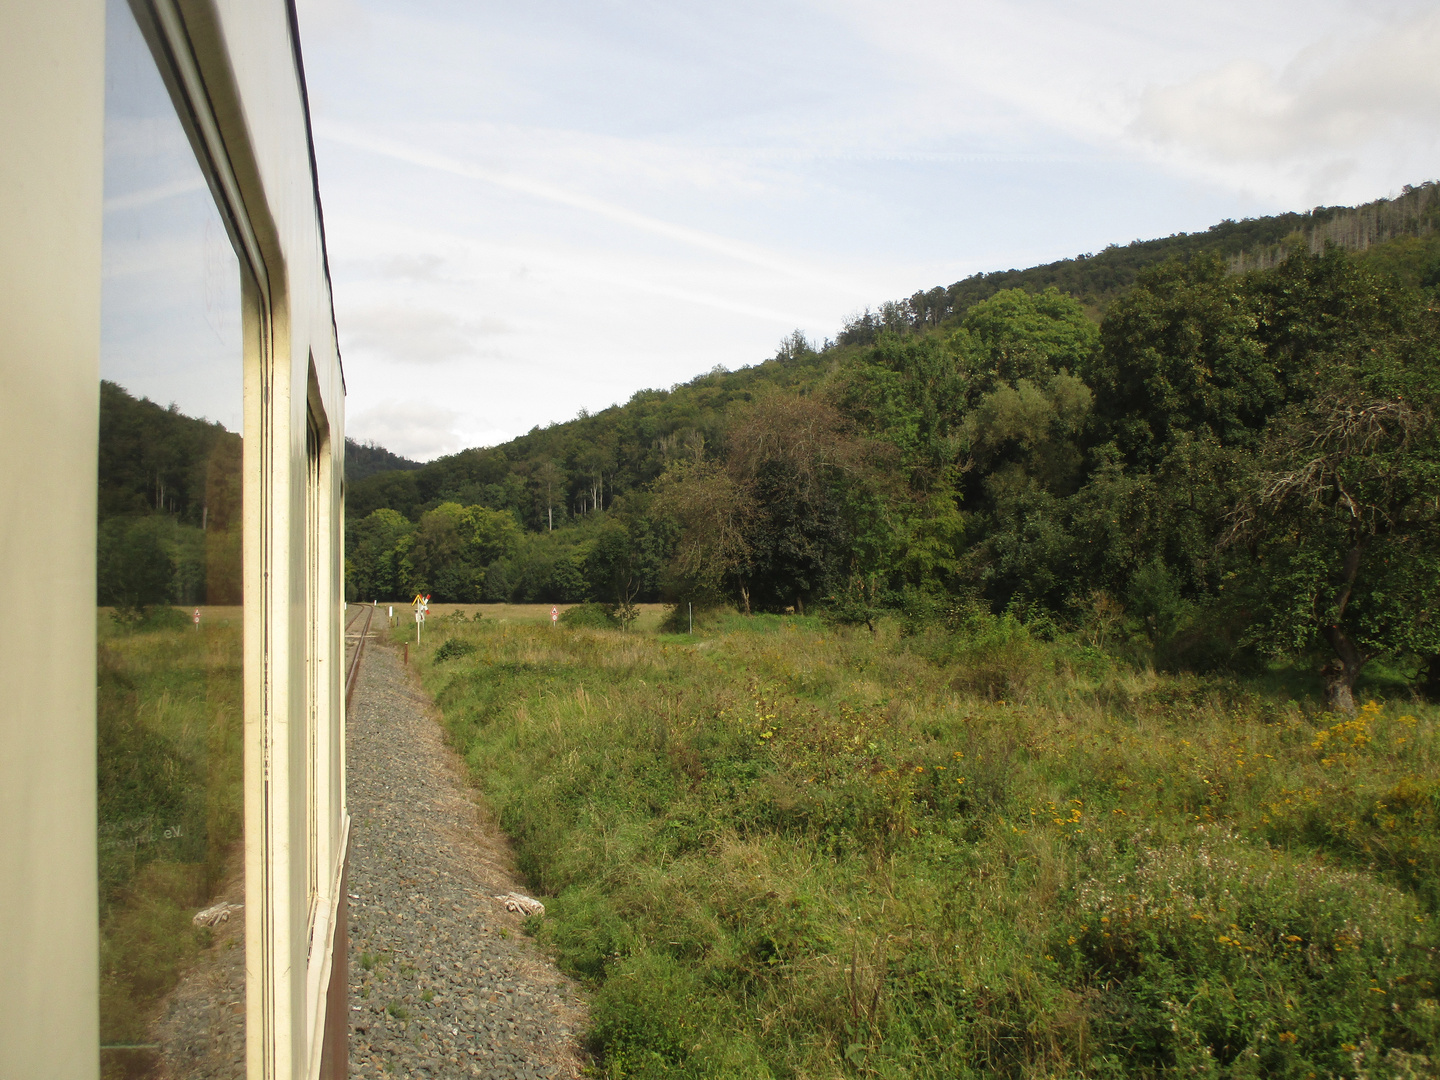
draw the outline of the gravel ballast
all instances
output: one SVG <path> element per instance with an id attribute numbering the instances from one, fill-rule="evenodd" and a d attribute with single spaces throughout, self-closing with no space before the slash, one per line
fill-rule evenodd
<path id="1" fill-rule="evenodd" d="M 585 1019 L 583 995 L 521 932 L 522 916 L 506 911 L 496 896 L 527 890 L 515 876 L 506 839 L 477 805 L 458 758 L 443 741 L 435 709 L 393 651 L 372 639 L 366 648 L 347 728 L 349 806 L 353 824 L 349 876 L 351 1019 L 350 1076 L 545 1078 L 579 1077 L 584 1057 L 579 1042 Z"/>

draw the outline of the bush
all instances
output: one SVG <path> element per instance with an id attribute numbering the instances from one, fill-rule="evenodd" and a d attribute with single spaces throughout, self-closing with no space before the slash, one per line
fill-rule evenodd
<path id="1" fill-rule="evenodd" d="M 119 627 L 137 632 L 182 630 L 192 625 L 192 616 L 184 610 L 167 605 L 151 605 L 138 607 L 116 607 L 112 613 L 112 619 Z"/>
<path id="2" fill-rule="evenodd" d="M 439 663 L 472 655 L 476 652 L 476 645 L 472 642 L 464 639 L 451 637 L 447 639 L 439 645 L 434 654 L 434 661 Z"/>
<path id="3" fill-rule="evenodd" d="M 1013 614 L 994 615 L 981 604 L 954 607 L 945 614 L 946 632 L 931 631 L 920 636 L 916 647 L 946 669 L 954 690 L 994 700 L 1010 700 L 1025 697 L 1046 679 L 1053 665 L 1046 644 L 1036 640 L 1028 626 Z"/>
<path id="4" fill-rule="evenodd" d="M 573 605 L 560 614 L 558 623 L 570 628 L 612 629 L 617 627 L 618 623 L 612 612 L 612 608 L 608 605 L 593 602 Z"/>
<path id="5" fill-rule="evenodd" d="M 597 995 L 591 1010 L 591 1042 L 613 1074 L 630 1077 L 670 1077 L 691 1072 L 685 1068 L 696 1042 L 708 1034 L 697 1009 L 704 1000 L 693 969 L 662 955 L 646 953 L 623 964 L 623 976 L 606 980 Z"/>
<path id="6" fill-rule="evenodd" d="M 683 634 L 691 632 L 692 624 L 695 631 L 713 631 L 729 616 L 735 616 L 737 612 L 732 607 L 695 604 L 692 610 L 685 602 L 677 603 L 667 610 L 658 628 L 661 633 Z"/>
<path id="7" fill-rule="evenodd" d="M 1331 1076 L 1350 1072 L 1350 1054 L 1334 1036 L 1347 1031 L 1359 1045 L 1363 1032 L 1389 1029 L 1391 1047 L 1433 1050 L 1439 1029 L 1433 1009 L 1417 1006 L 1434 993 L 1401 973 L 1425 969 L 1431 961 L 1414 928 L 1425 920 L 1416 899 L 1367 875 L 1336 870 L 1249 842 L 1222 826 L 1203 826 L 1161 837 L 1148 830 L 1121 839 L 1098 859 L 1093 848 L 1074 894 L 1073 916 L 1058 928 L 1052 948 L 1060 963 L 1084 971 L 1111 971 L 1113 1003 L 1100 1025 L 1110 1039 L 1130 1042 L 1132 1064 L 1142 1069 L 1198 1071 L 1253 1060 L 1262 1076 L 1302 1075 L 1319 1063 Z M 1142 1021 L 1141 1002 L 1165 1002 Z"/>

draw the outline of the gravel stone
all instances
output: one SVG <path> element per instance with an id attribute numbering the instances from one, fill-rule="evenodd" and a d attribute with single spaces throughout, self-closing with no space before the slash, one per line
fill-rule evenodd
<path id="1" fill-rule="evenodd" d="M 458 757 L 445 744 L 435 708 L 394 651 L 372 639 L 366 646 L 347 730 L 348 793 L 352 825 L 349 878 L 351 1018 L 350 1073 L 351 1077 L 506 1078 L 557 1080 L 581 1076 L 585 1057 L 579 1041 L 587 1020 L 584 996 L 522 932 L 523 917 L 506 911 L 496 896 L 526 888 L 516 875 L 507 839 L 477 804 Z"/>
<path id="2" fill-rule="evenodd" d="M 215 928 L 212 944 L 197 959 L 165 1001 L 150 1031 L 162 1049 L 152 1075 L 161 1080 L 241 1080 L 245 1075 L 245 911 L 241 909 Z M 213 902 L 223 900 L 240 905 L 244 900 L 243 847 L 237 845 L 227 862 L 229 872 Z"/>

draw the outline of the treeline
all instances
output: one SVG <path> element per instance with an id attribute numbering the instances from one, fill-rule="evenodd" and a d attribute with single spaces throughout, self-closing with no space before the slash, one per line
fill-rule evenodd
<path id="1" fill-rule="evenodd" d="M 101 380 L 99 422 L 97 583 L 98 603 L 116 608 L 124 617 L 140 617 L 148 606 L 171 604 L 237 604 L 241 602 L 241 438 L 219 424 L 185 416 L 172 404 L 168 408 L 132 395 L 116 383 Z"/>
<path id="2" fill-rule="evenodd" d="M 466 450 L 437 460 L 412 471 L 386 472 L 351 484 L 347 492 L 347 518 L 354 523 L 379 508 L 392 508 L 414 523 L 425 512 L 447 501 L 510 511 L 526 530 L 546 532 L 591 520 L 597 511 L 608 509 L 617 497 L 652 483 L 673 459 L 692 453 L 696 446 L 716 446 L 723 440 L 729 407 L 771 390 L 802 390 L 815 384 L 838 360 L 837 355 L 817 353 L 797 335 L 800 345 L 789 341 L 777 359 L 733 372 L 718 369 L 667 390 L 640 390 L 627 403 L 528 433 L 499 446 Z"/>
<path id="3" fill-rule="evenodd" d="M 1016 614 L 1035 627 L 1078 628 L 1094 639 L 1142 641 L 1158 663 L 1179 667 L 1243 667 L 1279 655 L 1314 658 L 1338 707 L 1345 707 L 1359 672 L 1377 656 L 1439 683 L 1440 464 L 1434 420 L 1440 384 L 1436 291 L 1440 249 L 1408 277 L 1384 270 L 1385 244 L 1363 253 L 1295 251 L 1276 267 L 1236 275 L 1218 252 L 1144 269 L 1097 324 L 1080 301 L 1057 290 L 1002 289 L 945 326 L 880 331 L 873 343 L 813 347 L 793 335 L 773 361 L 734 373 L 715 372 L 668 391 L 642 391 L 626 405 L 405 473 L 380 475 L 352 489 L 347 584 L 358 599 L 404 597 L 423 590 L 442 600 L 599 601 L 620 609 L 639 600 L 680 600 L 758 610 L 824 608 L 829 618 L 872 625 L 888 612 L 913 623 L 962 618 L 977 606 Z"/>
<path id="4" fill-rule="evenodd" d="M 1219 255 L 1233 271 L 1274 268 L 1295 248 L 1318 254 L 1330 243 L 1352 252 L 1365 252 L 1375 245 L 1390 244 L 1380 257 L 1389 271 L 1417 285 L 1440 249 L 1433 241 L 1440 230 L 1440 184 L 1430 180 L 1417 187 L 1407 185 L 1396 199 L 1382 199 L 1357 207 L 1317 207 L 1305 213 L 1289 213 L 1239 221 L 1227 220 L 1200 232 L 1110 246 L 1100 252 L 1020 270 L 1014 269 L 972 275 L 947 287 L 938 286 L 864 312 L 849 321 L 837 336 L 841 344 L 871 344 L 881 332 L 906 332 L 952 323 L 973 305 L 1004 289 L 1022 288 L 1034 293 L 1053 287 L 1080 300 L 1093 312 L 1099 312 L 1133 284 L 1142 270 L 1170 260 L 1188 260 L 1202 254 Z M 1411 243 L 1389 244 L 1398 239 Z"/>
<path id="5" fill-rule="evenodd" d="M 394 453 L 372 441 L 362 443 L 347 437 L 345 441 L 344 473 L 347 484 L 351 484 L 382 472 L 419 469 L 422 464 Z"/>

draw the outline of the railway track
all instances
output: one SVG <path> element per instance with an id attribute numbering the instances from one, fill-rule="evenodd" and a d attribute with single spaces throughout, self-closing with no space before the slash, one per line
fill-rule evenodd
<path id="1" fill-rule="evenodd" d="M 375 609 L 375 604 L 363 605 L 357 611 L 354 617 L 346 623 L 345 634 L 347 647 L 353 637 L 355 642 L 348 659 L 345 687 L 345 706 L 348 713 L 356 684 L 365 643 L 369 635 Z M 360 624 L 362 617 L 364 622 L 363 628 L 356 634 L 352 633 L 354 627 Z"/>

